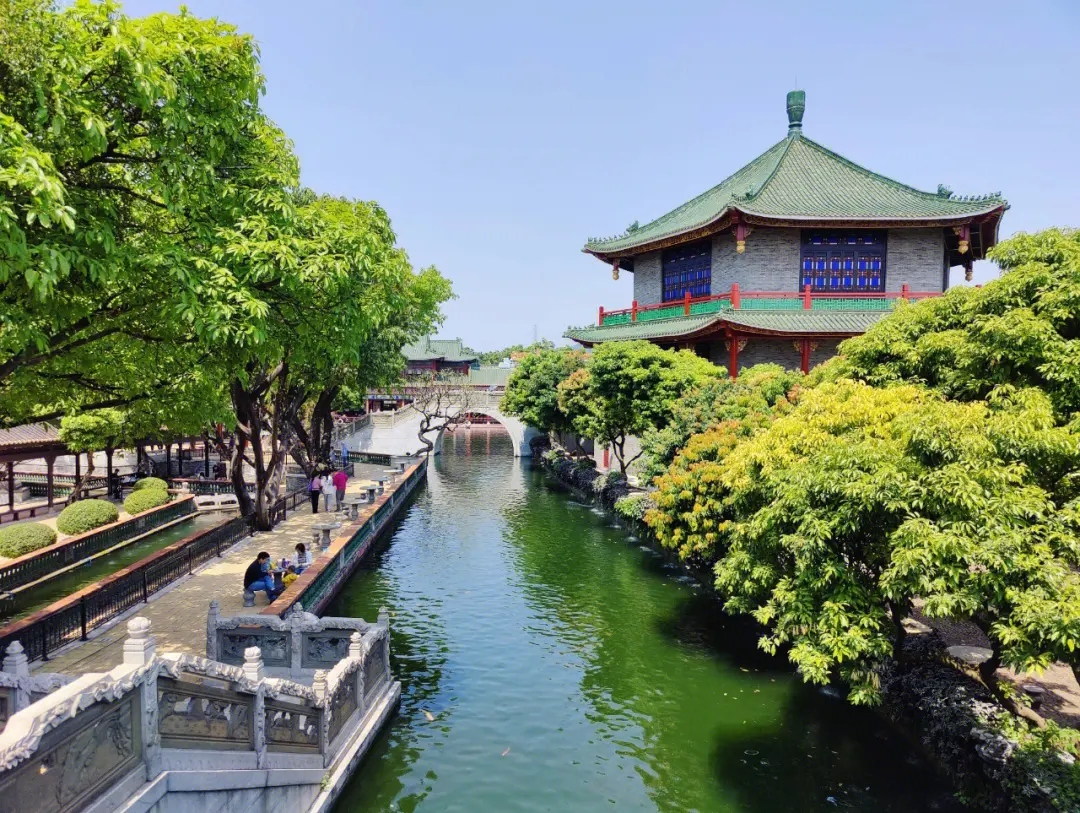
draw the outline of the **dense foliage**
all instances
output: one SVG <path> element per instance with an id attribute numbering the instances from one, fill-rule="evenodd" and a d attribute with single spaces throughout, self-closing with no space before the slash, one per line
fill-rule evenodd
<path id="1" fill-rule="evenodd" d="M 15 558 L 56 543 L 57 532 L 42 523 L 24 522 L 0 528 L 0 556 L 8 558 Z"/>
<path id="2" fill-rule="evenodd" d="M 434 268 L 415 273 L 379 204 L 317 195 L 299 186 L 299 167 L 290 142 L 259 107 L 264 85 L 255 41 L 216 19 L 202 20 L 185 11 L 131 19 L 115 2 L 14 0 L 0 4 L 0 320 L 0 424 L 61 417 L 72 447 L 87 451 L 208 432 L 229 456 L 240 506 L 265 530 L 290 451 L 307 469 L 329 458 L 330 409 L 343 387 L 363 388 L 397 374 L 393 354 L 437 325 L 451 286 Z M 254 469 L 255 500 L 245 486 L 244 466 Z"/>
<path id="3" fill-rule="evenodd" d="M 1076 419 L 1077 333 L 1080 328 L 1080 254 L 1075 233 L 1053 231 L 1009 240 L 993 250 L 1007 273 L 981 289 L 965 289 L 900 309 L 866 334 L 842 345 L 844 357 L 829 363 L 785 394 L 763 389 L 733 398 L 722 385 L 700 390 L 675 407 L 677 425 L 708 428 L 687 439 L 657 483 L 656 507 L 646 518 L 661 542 L 692 563 L 714 566 L 717 588 L 732 612 L 751 613 L 766 629 L 761 645 L 772 652 L 784 648 L 806 680 L 823 683 L 842 676 L 854 702 L 876 702 L 880 666 L 895 653 L 914 599 L 920 598 L 927 617 L 970 620 L 992 641 L 993 657 L 979 670 L 986 684 L 1014 711 L 1038 719 L 996 684 L 998 666 L 1037 671 L 1056 660 L 1080 668 L 1080 420 Z M 680 437 L 661 445 L 659 433 L 650 440 L 659 459 Z M 740 401 L 752 408 L 732 410 Z"/>
<path id="4" fill-rule="evenodd" d="M 522 359 L 509 378 L 500 407 L 506 414 L 518 416 L 523 422 L 540 430 L 555 434 L 569 432 L 572 428 L 571 416 L 560 408 L 557 388 L 559 384 L 585 365 L 585 354 L 580 351 L 565 349 L 546 349 Z"/>
<path id="5" fill-rule="evenodd" d="M 751 367 L 741 372 L 738 379 L 734 381 L 727 377 L 710 380 L 703 385 L 692 389 L 672 404 L 670 419 L 665 427 L 646 433 L 642 440 L 644 458 L 643 473 L 649 480 L 665 472 L 674 460 L 677 453 L 686 446 L 693 435 L 704 432 L 720 422 L 739 421 L 745 431 L 767 424 L 771 418 L 771 411 L 790 394 L 803 377 L 801 373 L 783 370 L 779 365 L 763 364 Z M 753 414 L 754 420 L 747 420 Z"/>
<path id="6" fill-rule="evenodd" d="M 957 400 L 984 399 L 1001 385 L 1038 388 L 1048 396 L 1059 422 L 1069 421 L 1080 409 L 1080 231 L 1051 229 L 1032 235 L 1019 235 L 994 247 L 989 255 L 1007 272 L 981 288 L 958 287 L 939 297 L 902 308 L 860 337 L 844 342 L 845 373 L 877 385 L 900 381 L 922 382 Z"/>
<path id="7" fill-rule="evenodd" d="M 66 507 L 57 517 L 57 529 L 64 534 L 73 535 L 84 533 L 117 521 L 119 513 L 115 505 L 105 500 L 97 499 L 87 499 L 72 504 Z"/>
<path id="8" fill-rule="evenodd" d="M 689 390 L 720 378 L 725 374 L 723 369 L 688 351 L 662 350 L 648 341 L 606 343 L 594 350 L 584 367 L 574 372 L 558 386 L 558 408 L 570 418 L 573 431 L 578 435 L 612 446 L 622 472 L 642 453 L 627 453 L 626 440 L 632 436 L 640 437 L 649 431 L 667 426 L 676 400 Z"/>
<path id="9" fill-rule="evenodd" d="M 124 509 L 128 514 L 135 515 L 168 503 L 170 499 L 168 492 L 163 489 L 150 488 L 132 492 L 124 501 Z"/>

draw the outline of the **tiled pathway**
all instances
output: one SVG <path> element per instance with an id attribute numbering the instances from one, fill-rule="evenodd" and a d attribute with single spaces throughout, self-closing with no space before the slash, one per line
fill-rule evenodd
<path id="1" fill-rule="evenodd" d="M 210 600 L 217 599 L 223 616 L 260 612 L 267 604 L 265 593 L 256 593 L 256 607 L 244 609 L 242 598 L 242 578 L 247 567 L 261 550 L 269 552 L 275 561 L 284 556 L 295 557 L 294 546 L 303 541 L 316 559 L 319 550 L 312 551 L 312 525 L 329 517 L 321 508 L 317 516 L 311 513 L 310 504 L 306 503 L 273 530 L 247 537 L 191 575 L 152 596 L 148 604 L 141 604 L 109 626 L 92 633 L 89 640 L 74 644 L 35 666 L 35 671 L 64 673 L 72 675 L 109 670 L 123 661 L 122 644 L 127 635 L 126 621 L 136 615 L 150 618 L 159 653 L 180 652 L 205 655 L 206 621 Z M 359 493 L 359 481 L 351 481 L 347 493 Z M 341 521 L 333 511 L 329 516 Z"/>

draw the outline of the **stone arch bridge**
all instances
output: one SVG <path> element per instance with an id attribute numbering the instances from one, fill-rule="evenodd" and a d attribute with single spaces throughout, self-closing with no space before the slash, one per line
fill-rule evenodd
<path id="1" fill-rule="evenodd" d="M 424 452 L 424 447 L 418 436 L 423 416 L 409 405 L 393 412 L 371 412 L 370 422 L 342 441 L 351 453 L 375 453 L 396 456 L 412 456 Z M 507 430 L 510 436 L 515 457 L 531 457 L 530 441 L 539 434 L 539 430 L 525 424 L 520 419 L 502 413 L 498 407 L 503 393 L 472 390 L 461 399 L 462 403 L 452 404 L 447 411 L 452 416 L 457 416 L 463 411 L 473 414 L 483 414 L 495 420 Z M 444 431 L 429 432 L 426 436 L 434 445 L 434 453 L 440 454 Z"/>

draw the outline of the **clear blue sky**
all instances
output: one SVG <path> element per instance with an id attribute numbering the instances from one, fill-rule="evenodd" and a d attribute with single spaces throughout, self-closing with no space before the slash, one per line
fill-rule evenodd
<path id="1" fill-rule="evenodd" d="M 542 336 L 558 340 L 565 327 L 594 321 L 597 306 L 627 307 L 632 296 L 631 274 L 612 282 L 607 264 L 579 252 L 587 236 L 619 233 L 635 219 L 645 223 L 710 187 L 785 136 L 785 93 L 797 85 L 807 92 L 805 134 L 864 166 L 925 190 L 943 182 L 962 195 L 1001 190 L 1012 204 L 1002 223 L 1002 236 L 1054 225 L 1080 225 L 1079 3 L 1074 0 L 850 2 L 665 2 L 514 2 L 331 2 L 283 0 L 188 0 L 193 13 L 227 19 L 259 40 L 268 87 L 264 106 L 295 142 L 305 184 L 321 192 L 378 200 L 389 211 L 401 243 L 417 266 L 433 264 L 452 280 L 459 298 L 448 305 L 442 336 L 459 336 L 476 349 L 492 349 Z M 175 2 L 129 0 L 124 7 L 132 16 L 179 7 Z M 981 263 L 975 281 L 990 279 L 995 267 Z"/>

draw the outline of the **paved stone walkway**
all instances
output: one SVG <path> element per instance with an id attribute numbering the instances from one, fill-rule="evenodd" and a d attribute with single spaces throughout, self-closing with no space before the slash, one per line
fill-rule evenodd
<path id="1" fill-rule="evenodd" d="M 259 613 L 267 604 L 266 593 L 256 593 L 256 606 L 244 609 L 241 589 L 243 574 L 258 552 L 266 550 L 276 562 L 284 556 L 295 557 L 295 544 L 303 541 L 315 560 L 320 554 L 312 545 L 312 524 L 329 519 L 320 502 L 320 513 L 312 515 L 309 503 L 305 503 L 272 531 L 255 534 L 245 538 L 191 575 L 152 595 L 148 604 L 141 604 L 108 626 L 91 633 L 89 640 L 73 644 L 33 667 L 35 672 L 57 672 L 71 675 L 107 671 L 123 661 L 122 645 L 127 636 L 126 621 L 136 615 L 149 618 L 159 653 L 180 652 L 205 656 L 206 620 L 210 601 L 217 599 L 222 616 Z M 371 466 L 371 472 L 358 472 L 358 477 L 350 479 L 347 494 L 361 493 L 360 484 L 366 475 L 383 471 Z M 330 512 L 335 521 L 342 521 L 335 512 Z"/>

